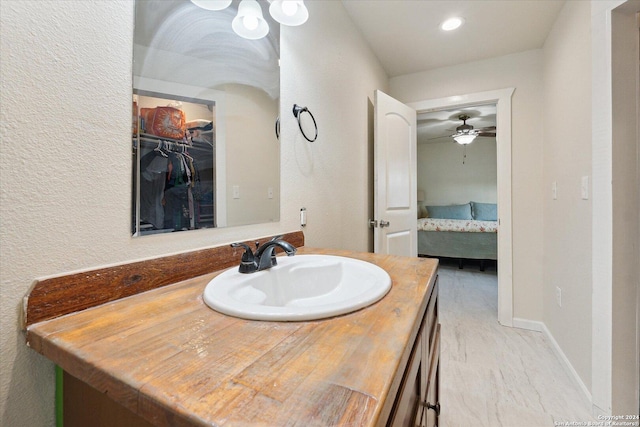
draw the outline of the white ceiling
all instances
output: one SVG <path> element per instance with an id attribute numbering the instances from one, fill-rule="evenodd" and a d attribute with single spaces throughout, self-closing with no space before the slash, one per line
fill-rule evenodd
<path id="1" fill-rule="evenodd" d="M 467 115 L 471 118 L 466 121 L 467 125 L 471 125 L 476 129 L 481 129 L 487 127 L 496 126 L 496 115 L 497 111 L 495 103 L 490 105 L 471 106 L 425 113 L 419 113 L 417 117 L 417 144 L 444 143 L 454 143 L 454 139 L 450 136 L 456 132 L 456 128 L 464 123 L 458 117 L 463 114 Z M 495 142 L 495 138 L 480 137 L 476 140 L 486 140 Z"/>
<path id="2" fill-rule="evenodd" d="M 505 55 L 532 49 L 541 48 L 565 0 L 470 0 L 466 1 L 452 0 L 342 0 L 347 11 L 371 47 L 389 76 L 391 77 Z M 438 28 L 441 22 L 452 16 L 464 17 L 465 24 L 455 31 L 445 32 Z"/>
<path id="3" fill-rule="evenodd" d="M 342 0 L 347 11 L 378 58 L 388 75 L 392 77 L 506 55 L 541 47 L 566 0 Z M 457 118 L 460 114 L 468 114 L 471 118 L 466 122 L 477 129 L 496 125 L 496 105 L 486 105 L 426 113 L 418 116 L 418 144 L 452 142 L 451 136 L 462 122 Z M 465 22 L 458 30 L 447 32 L 440 30 L 440 25 L 444 20 L 454 16 L 462 17 Z"/>

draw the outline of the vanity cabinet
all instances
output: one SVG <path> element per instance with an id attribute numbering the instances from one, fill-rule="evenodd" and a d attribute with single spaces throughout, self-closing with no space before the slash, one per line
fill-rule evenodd
<path id="1" fill-rule="evenodd" d="M 207 307 L 201 295 L 208 282 L 226 267 L 230 255 L 236 263 L 240 254 L 227 247 L 152 260 L 45 280 L 37 283 L 25 302 L 27 342 L 32 349 L 51 359 L 64 370 L 64 426 L 190 427 L 213 425 L 239 426 L 252 425 L 278 426 L 282 425 L 383 427 L 388 426 L 437 426 L 439 346 L 437 260 L 311 248 L 299 245 L 298 253 L 346 256 L 373 263 L 388 271 L 393 285 L 385 297 L 365 309 L 326 320 L 302 322 L 257 322 L 226 316 Z M 114 290 L 112 294 L 81 310 L 76 300 L 57 290 L 83 287 L 83 295 L 94 295 L 96 290 Z M 220 259 L 212 273 L 199 270 L 211 259 Z M 191 270 L 166 267 L 188 264 L 193 259 Z M 123 299 L 121 290 L 139 289 Z M 158 273 L 168 268 L 169 277 Z"/>
<path id="2" fill-rule="evenodd" d="M 439 405 L 439 365 L 440 343 L 440 325 L 438 319 L 438 283 L 436 278 L 430 294 L 425 314 L 421 321 L 420 328 L 412 349 L 390 416 L 385 424 L 390 427 L 434 427 L 438 425 Z M 106 427 L 118 425 L 125 425 L 129 427 L 153 427 L 147 421 L 119 405 L 101 393 L 65 372 L 64 377 L 64 415 L 66 427 L 93 425 L 97 427 Z"/>
<path id="3" fill-rule="evenodd" d="M 396 427 L 433 427 L 438 425 L 438 417 L 440 409 L 439 400 L 439 365 L 440 343 L 440 325 L 438 319 L 438 287 L 437 277 L 430 294 L 426 312 L 423 319 L 408 362 L 387 426 Z"/>

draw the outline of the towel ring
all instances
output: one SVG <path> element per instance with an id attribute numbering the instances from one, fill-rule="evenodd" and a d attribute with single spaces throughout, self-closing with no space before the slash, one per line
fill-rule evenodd
<path id="1" fill-rule="evenodd" d="M 305 139 L 310 142 L 314 142 L 317 138 L 318 134 L 318 129 L 317 124 L 314 117 L 307 107 L 301 107 L 294 103 L 293 110 L 293 114 L 296 118 L 298 122 L 299 128 Z M 309 114 L 313 121 L 315 129 L 315 135 L 312 140 L 306 135 L 302 127 L 301 120 L 300 116 L 301 116 L 303 112 L 307 112 Z"/>

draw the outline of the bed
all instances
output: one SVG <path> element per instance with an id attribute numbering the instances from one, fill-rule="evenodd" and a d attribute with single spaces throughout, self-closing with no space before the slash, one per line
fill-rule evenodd
<path id="1" fill-rule="evenodd" d="M 485 203 L 471 202 L 463 205 L 426 206 L 428 217 L 418 219 L 418 254 L 422 256 L 455 258 L 460 259 L 497 260 L 497 234 L 498 230 L 497 213 L 497 205 L 492 203 Z"/>

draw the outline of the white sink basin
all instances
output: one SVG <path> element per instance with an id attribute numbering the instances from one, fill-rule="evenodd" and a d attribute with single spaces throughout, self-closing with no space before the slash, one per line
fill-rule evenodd
<path id="1" fill-rule="evenodd" d="M 364 261 L 344 257 L 324 255 L 298 255 L 291 257 L 278 257 L 278 265 L 270 269 L 249 274 L 242 274 L 237 271 L 239 267 L 234 267 L 215 277 L 206 287 L 203 295 L 205 303 L 215 310 L 225 314 L 246 319 L 276 321 L 297 321 L 321 319 L 351 312 L 370 305 L 384 297 L 391 287 L 391 280 L 387 272 L 375 265 Z"/>

